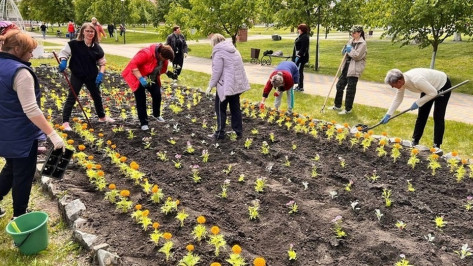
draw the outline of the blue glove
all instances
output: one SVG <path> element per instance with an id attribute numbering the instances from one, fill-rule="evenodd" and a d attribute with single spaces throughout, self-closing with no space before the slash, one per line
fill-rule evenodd
<path id="1" fill-rule="evenodd" d="M 103 73 L 101 72 L 99 72 L 96 78 L 96 79 L 95 83 L 97 87 L 102 83 L 103 75 Z"/>
<path id="2" fill-rule="evenodd" d="M 351 52 L 352 48 L 352 46 L 348 44 L 347 46 L 346 44 L 345 51 L 347 53 Z"/>
<path id="3" fill-rule="evenodd" d="M 415 110 L 419 108 L 419 107 L 416 103 L 415 101 L 410 108 L 410 110 Z"/>
<path id="4" fill-rule="evenodd" d="M 139 80 L 139 81 L 143 87 L 145 87 L 149 84 L 148 83 L 144 77 L 140 77 Z"/>
<path id="5" fill-rule="evenodd" d="M 294 62 L 297 66 L 297 62 L 298 62 L 300 58 L 296 56 L 294 60 Z"/>
<path id="6" fill-rule="evenodd" d="M 66 69 L 67 65 L 67 60 L 63 59 L 63 61 L 62 59 L 59 65 L 59 71 L 62 72 Z"/>
<path id="7" fill-rule="evenodd" d="M 387 114 L 385 114 L 383 118 L 382 118 L 380 122 L 381 124 L 385 124 L 388 123 L 389 119 L 390 119 L 391 115 Z"/>

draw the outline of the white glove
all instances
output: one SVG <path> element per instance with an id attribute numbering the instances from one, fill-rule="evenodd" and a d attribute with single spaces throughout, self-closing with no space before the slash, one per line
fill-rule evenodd
<path id="1" fill-rule="evenodd" d="M 184 58 L 187 58 L 188 54 L 186 53 L 184 53 Z"/>
<path id="2" fill-rule="evenodd" d="M 207 96 L 211 94 L 210 93 L 212 89 L 210 86 L 206 89 L 205 93 Z"/>
<path id="3" fill-rule="evenodd" d="M 48 137 L 51 141 L 54 146 L 54 150 L 63 148 L 62 149 L 64 150 L 65 144 L 63 140 L 54 129 L 50 134 L 47 135 Z"/>

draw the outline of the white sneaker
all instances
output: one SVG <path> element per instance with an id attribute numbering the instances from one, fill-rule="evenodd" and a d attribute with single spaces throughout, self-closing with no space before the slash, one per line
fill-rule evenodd
<path id="1" fill-rule="evenodd" d="M 149 126 L 147 125 L 142 125 L 141 128 L 141 130 L 145 131 L 149 130 Z"/>
<path id="2" fill-rule="evenodd" d="M 337 113 L 340 115 L 343 115 L 348 114 L 352 112 L 352 110 L 346 111 L 348 110 L 343 110 Z"/>
<path id="3" fill-rule="evenodd" d="M 342 109 L 338 107 L 334 106 L 329 107 L 330 110 L 339 111 L 343 110 Z"/>
<path id="4" fill-rule="evenodd" d="M 72 131 L 72 129 L 69 124 L 69 122 L 64 122 L 62 125 L 64 129 L 62 130 L 65 131 Z"/>
<path id="5" fill-rule="evenodd" d="M 166 121 L 161 117 L 163 116 L 158 116 L 160 117 L 155 117 L 155 118 L 157 121 L 162 123 Z"/>
<path id="6" fill-rule="evenodd" d="M 98 121 L 100 122 L 104 122 L 113 123 L 116 121 L 110 117 L 106 116 L 102 118 L 98 118 L 100 119 Z"/>

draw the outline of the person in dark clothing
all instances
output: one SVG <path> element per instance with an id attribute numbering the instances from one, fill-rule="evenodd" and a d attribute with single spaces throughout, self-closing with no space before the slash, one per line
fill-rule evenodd
<path id="1" fill-rule="evenodd" d="M 167 36 L 166 45 L 170 45 L 174 52 L 174 59 L 172 62 L 175 75 L 175 79 L 177 79 L 180 74 L 182 70 L 184 59 L 186 56 L 187 58 L 188 49 L 185 38 L 181 33 L 181 30 L 179 26 L 175 26 L 174 28 L 173 26 L 173 33 Z"/>
<path id="2" fill-rule="evenodd" d="M 111 39 L 114 35 L 113 36 L 115 28 L 114 24 L 108 24 L 107 28 L 109 33 L 109 37 L 110 35 Z"/>
<path id="3" fill-rule="evenodd" d="M 43 39 L 45 39 L 46 33 L 46 31 L 48 27 L 43 23 L 42 24 L 40 27 L 43 37 Z"/>
<path id="4" fill-rule="evenodd" d="M 104 72 L 106 67 L 106 61 L 103 50 L 98 43 L 97 31 L 93 24 L 89 23 L 83 23 L 77 39 L 67 43 L 60 53 L 59 58 L 61 61 L 59 65 L 59 71 L 62 72 L 67 68 L 67 61 L 70 57 L 69 66 L 71 73 L 71 83 L 76 95 L 79 95 L 82 85 L 85 84 L 91 95 L 94 102 L 95 110 L 99 118 L 99 122 L 109 122 L 113 123 L 115 120 L 105 115 L 100 91 L 99 87 L 102 81 Z M 73 93 L 70 90 L 63 109 L 63 124 L 65 132 L 72 130 L 69 124 L 71 113 L 76 100 Z M 100 66 L 100 71 L 96 68 Z"/>
<path id="5" fill-rule="evenodd" d="M 292 57 L 292 61 L 296 64 L 299 69 L 299 78 L 298 87 L 294 90 L 304 92 L 304 77 L 303 72 L 305 64 L 308 62 L 309 58 L 309 34 L 308 36 L 309 29 L 306 24 L 299 24 L 297 30 L 299 35 L 296 39 L 294 45 Z"/>

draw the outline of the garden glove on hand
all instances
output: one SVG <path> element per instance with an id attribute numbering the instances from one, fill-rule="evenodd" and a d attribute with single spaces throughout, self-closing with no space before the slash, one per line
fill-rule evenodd
<path id="1" fill-rule="evenodd" d="M 101 72 L 99 72 L 96 78 L 95 85 L 96 83 L 96 87 L 99 87 L 102 82 L 103 77 L 103 73 Z"/>
<path id="2" fill-rule="evenodd" d="M 296 56 L 294 60 L 294 64 L 295 62 L 296 66 L 300 58 L 297 56 Z"/>
<path id="3" fill-rule="evenodd" d="M 264 102 L 260 102 L 259 107 L 262 111 L 265 107 L 265 103 Z"/>
<path id="4" fill-rule="evenodd" d="M 66 69 L 67 65 L 67 60 L 63 59 L 59 64 L 59 71 L 62 72 Z"/>
<path id="5" fill-rule="evenodd" d="M 389 123 L 388 122 L 389 120 L 391 116 L 392 115 L 386 114 L 385 115 L 381 120 L 380 123 L 383 124 Z"/>
<path id="6" fill-rule="evenodd" d="M 64 152 L 65 148 L 65 144 L 63 140 L 54 129 L 50 134 L 47 135 L 50 140 L 51 141 L 53 145 L 55 150 L 60 149 L 62 148 Z"/>
<path id="7" fill-rule="evenodd" d="M 209 96 L 212 89 L 210 86 L 206 89 L 205 93 L 208 97 Z"/>
<path id="8" fill-rule="evenodd" d="M 419 108 L 419 107 L 416 103 L 415 101 L 410 108 L 410 110 L 415 110 Z"/>
<path id="9" fill-rule="evenodd" d="M 173 72 L 169 71 L 166 72 L 167 77 L 171 79 L 175 79 L 175 76 Z"/>
<path id="10" fill-rule="evenodd" d="M 140 77 L 139 80 L 140 84 L 144 87 L 145 87 L 149 84 L 148 83 L 144 77 Z"/>
<path id="11" fill-rule="evenodd" d="M 345 51 L 346 53 L 350 53 L 352 49 L 352 46 L 348 44 L 347 46 L 346 44 Z"/>

